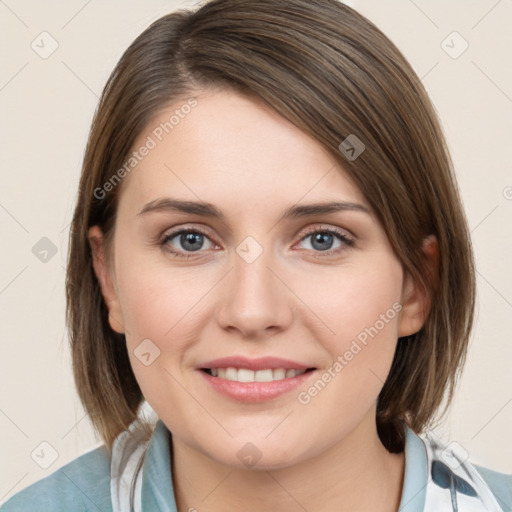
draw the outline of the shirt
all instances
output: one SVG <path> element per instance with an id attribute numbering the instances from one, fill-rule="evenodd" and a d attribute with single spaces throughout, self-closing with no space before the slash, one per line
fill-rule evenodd
<path id="1" fill-rule="evenodd" d="M 115 440 L 111 458 L 103 445 L 78 457 L 46 477 L 21 490 L 0 507 L 0 512 L 93 512 L 129 512 L 129 486 L 136 473 L 135 495 L 135 512 L 177 512 L 171 470 L 170 432 L 162 421 L 158 419 L 151 438 L 145 441 L 136 437 L 135 421 L 130 427 L 130 431 L 135 432 L 135 437 L 130 437 L 126 431 L 120 434 Z M 399 512 L 512 512 L 512 475 L 497 472 L 485 467 L 471 464 L 456 442 L 445 447 L 432 432 L 418 435 L 406 426 L 404 481 Z M 144 457 L 141 471 L 135 472 L 137 463 Z"/>

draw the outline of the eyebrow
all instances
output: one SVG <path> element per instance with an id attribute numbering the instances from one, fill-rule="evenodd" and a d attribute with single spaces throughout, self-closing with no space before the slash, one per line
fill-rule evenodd
<path id="1" fill-rule="evenodd" d="M 162 198 L 148 202 L 137 215 L 140 216 L 152 212 L 178 212 L 191 214 L 205 217 L 216 218 L 223 221 L 225 220 L 225 214 L 215 206 L 208 202 L 180 200 L 169 198 Z M 370 211 L 365 205 L 357 203 L 341 201 L 331 201 L 322 203 L 315 203 L 304 205 L 295 205 L 286 209 L 279 220 L 279 222 L 285 220 L 305 217 L 322 214 L 326 214 L 344 211 L 358 211 L 372 215 Z"/>

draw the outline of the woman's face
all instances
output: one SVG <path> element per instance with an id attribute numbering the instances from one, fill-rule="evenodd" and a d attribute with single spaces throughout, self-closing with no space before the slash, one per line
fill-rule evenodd
<path id="1" fill-rule="evenodd" d="M 364 196 L 331 156 L 314 140 L 267 107 L 231 92 L 213 91 L 197 96 L 194 108 L 184 108 L 186 100 L 169 108 L 151 122 L 133 146 L 141 159 L 123 182 L 113 240 L 113 270 L 110 274 L 100 258 L 94 260 L 114 329 L 125 334 L 131 365 L 145 398 L 173 434 L 175 440 L 225 465 L 253 465 L 270 468 L 283 467 L 313 457 L 356 435 L 375 431 L 376 400 L 391 367 L 398 336 L 415 333 L 421 326 L 418 297 Z M 194 211 L 180 211 L 173 202 L 185 203 Z M 101 240 L 98 228 L 91 228 L 91 240 Z M 340 203 L 330 211 L 317 211 L 329 203 Z M 165 125 L 178 108 L 180 120 Z"/>

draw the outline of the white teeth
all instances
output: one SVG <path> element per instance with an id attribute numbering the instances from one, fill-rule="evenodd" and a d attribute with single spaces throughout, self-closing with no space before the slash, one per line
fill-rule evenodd
<path id="1" fill-rule="evenodd" d="M 212 376 L 222 378 L 228 380 L 242 382 L 269 382 L 297 376 L 303 374 L 307 370 L 297 370 L 281 368 L 275 369 L 267 369 L 255 371 L 242 368 L 239 369 L 232 367 L 226 368 L 212 368 L 210 369 Z"/>
<path id="2" fill-rule="evenodd" d="M 226 367 L 225 379 L 230 380 L 238 380 L 237 371 L 235 368 L 229 367 L 227 369 Z"/>
<path id="3" fill-rule="evenodd" d="M 270 382 L 274 380 L 273 372 L 270 368 L 265 370 L 259 370 L 254 372 L 254 380 L 258 382 Z"/>
<path id="4" fill-rule="evenodd" d="M 235 377 L 230 380 L 237 380 L 240 382 L 254 382 L 255 380 L 255 372 L 251 370 L 245 369 L 241 369 L 237 370 L 233 368 L 234 376 Z"/>
<path id="5" fill-rule="evenodd" d="M 273 379 L 278 380 L 284 379 L 286 376 L 286 370 L 283 368 L 279 368 L 281 369 L 275 369 L 272 371 L 273 377 Z"/>

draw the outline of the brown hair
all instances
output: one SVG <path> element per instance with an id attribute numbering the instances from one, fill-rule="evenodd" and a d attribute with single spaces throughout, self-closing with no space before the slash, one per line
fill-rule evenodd
<path id="1" fill-rule="evenodd" d="M 108 240 L 113 231 L 121 183 L 106 194 L 96 192 L 124 165 L 135 139 L 154 115 L 170 104 L 209 87 L 229 88 L 263 101 L 326 148 L 352 177 L 378 216 L 405 271 L 428 290 L 433 304 L 425 324 L 417 334 L 399 339 L 391 371 L 378 398 L 376 421 L 380 438 L 390 452 L 404 450 L 404 422 L 418 433 L 431 424 L 445 397 L 445 413 L 465 359 L 473 317 L 475 288 L 474 265 L 468 230 L 453 171 L 453 166 L 436 113 L 419 78 L 395 45 L 372 22 L 337 0 L 213 0 L 195 12 L 182 10 L 159 18 L 136 39 L 123 55 L 106 84 L 94 117 L 84 159 L 78 198 L 71 229 L 67 282 L 67 307 L 74 375 L 79 395 L 94 426 L 110 451 L 114 438 L 136 418 L 143 397 L 130 365 L 125 339 L 109 327 L 108 314 L 93 267 L 87 229 L 98 224 Z M 438 275 L 429 275 L 421 242 L 429 235 L 436 236 L 439 248 Z M 337 147 L 352 133 L 365 144 L 365 151 L 356 159 L 347 159 Z"/>

